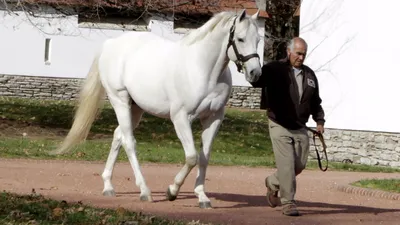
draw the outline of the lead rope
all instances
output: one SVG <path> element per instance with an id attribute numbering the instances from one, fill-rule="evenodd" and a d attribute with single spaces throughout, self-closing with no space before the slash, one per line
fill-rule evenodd
<path id="1" fill-rule="evenodd" d="M 306 126 L 301 124 L 300 122 L 296 121 L 298 125 L 302 126 L 303 127 L 307 130 L 311 132 L 313 135 L 313 141 L 317 157 L 318 163 L 320 170 L 324 172 L 327 171 L 329 162 L 328 159 L 326 149 L 327 148 L 326 144 L 324 140 L 323 134 Z M 322 150 L 325 156 L 326 164 L 325 168 L 322 168 L 322 165 L 320 155 L 317 146 L 315 142 L 316 137 L 318 137 L 321 142 L 323 150 L 322 148 Z"/>

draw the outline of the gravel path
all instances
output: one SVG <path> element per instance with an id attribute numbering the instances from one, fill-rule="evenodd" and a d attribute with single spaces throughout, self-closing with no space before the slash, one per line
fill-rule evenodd
<path id="1" fill-rule="evenodd" d="M 259 225 L 286 224 L 290 225 L 337 224 L 343 225 L 366 224 L 400 225 L 400 198 L 396 195 L 379 197 L 371 192 L 363 192 L 372 196 L 351 193 L 347 192 L 362 192 L 344 188 L 350 182 L 365 178 L 400 178 L 400 174 L 341 172 L 330 171 L 324 172 L 307 170 L 298 177 L 298 188 L 297 199 L 302 217 L 288 217 L 281 214 L 280 207 L 272 209 L 266 205 L 264 179 L 274 169 L 239 167 L 224 167 L 210 166 L 207 174 L 206 189 L 214 208 L 210 210 L 202 210 L 197 207 L 197 199 L 192 191 L 197 170 L 192 171 L 182 188 L 181 192 L 177 199 L 173 202 L 166 201 L 164 195 L 167 188 L 180 168 L 178 165 L 152 164 L 142 164 L 142 170 L 149 186 L 153 193 L 154 202 L 140 202 L 138 189 L 134 184 L 133 173 L 128 163 L 117 163 L 114 174 L 113 183 L 117 193 L 117 197 L 103 197 L 101 194 L 103 183 L 100 175 L 104 167 L 104 163 L 59 161 L 32 160 L 0 159 L 0 189 L 18 193 L 30 193 L 34 189 L 45 196 L 68 201 L 81 201 L 86 204 L 102 207 L 123 207 L 128 209 L 167 217 L 223 224 L 255 224 Z"/>

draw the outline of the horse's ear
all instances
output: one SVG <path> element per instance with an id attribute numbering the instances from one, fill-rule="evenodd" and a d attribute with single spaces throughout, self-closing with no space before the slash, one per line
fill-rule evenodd
<path id="1" fill-rule="evenodd" d="M 251 16 L 251 17 L 253 20 L 257 20 L 259 16 L 260 10 L 258 9 L 256 13 Z"/>
<path id="2" fill-rule="evenodd" d="M 245 19 L 246 15 L 246 10 L 244 9 L 240 12 L 239 17 L 239 21 L 243 21 L 241 20 Z"/>

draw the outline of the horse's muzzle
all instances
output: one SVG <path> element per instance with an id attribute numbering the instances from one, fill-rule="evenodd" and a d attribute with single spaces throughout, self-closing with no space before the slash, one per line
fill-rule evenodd
<path id="1" fill-rule="evenodd" d="M 255 68 L 248 72 L 248 74 L 246 74 L 246 79 L 250 82 L 254 82 L 258 81 L 259 77 L 260 79 L 261 73 L 262 73 L 261 68 L 257 67 L 258 68 Z"/>

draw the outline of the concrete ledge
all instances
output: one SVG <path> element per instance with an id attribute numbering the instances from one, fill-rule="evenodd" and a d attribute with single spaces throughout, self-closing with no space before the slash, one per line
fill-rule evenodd
<path id="1" fill-rule="evenodd" d="M 359 195 L 363 196 L 367 196 L 381 198 L 391 200 L 399 200 L 400 202 L 400 194 L 396 193 L 379 190 L 372 189 L 366 188 L 357 187 L 350 185 L 336 185 L 336 190 L 347 193 Z"/>

